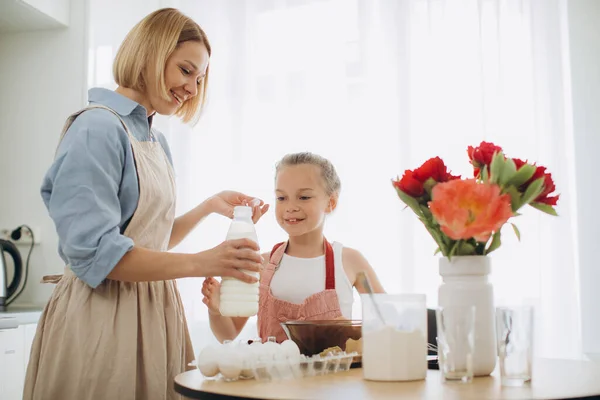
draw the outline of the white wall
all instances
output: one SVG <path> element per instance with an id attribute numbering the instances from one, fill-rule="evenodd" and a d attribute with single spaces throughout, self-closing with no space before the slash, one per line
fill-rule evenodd
<path id="1" fill-rule="evenodd" d="M 600 0 L 569 0 L 568 5 L 569 18 L 571 74 L 572 80 L 573 121 L 575 145 L 577 190 L 578 231 L 582 319 L 582 343 L 584 353 L 593 353 L 600 358 L 600 267 L 598 255 L 598 240 L 600 240 L 600 215 L 597 204 L 600 197 L 600 182 L 597 171 L 597 162 L 600 151 L 600 115 L 599 111 L 600 101 Z"/>
<path id="2" fill-rule="evenodd" d="M 70 2 L 70 26 L 65 29 L 17 33 L 0 33 L 0 172 L 0 228 L 13 228 L 23 224 L 40 226 L 42 243 L 34 248 L 30 264 L 30 273 L 26 290 L 15 303 L 45 302 L 50 295 L 53 285 L 43 285 L 38 283 L 43 275 L 60 273 L 64 267 L 57 253 L 57 239 L 52 221 L 48 216 L 39 192 L 43 176 L 51 163 L 55 147 L 64 121 L 69 114 L 85 104 L 87 39 L 85 7 L 88 1 L 79 0 Z M 21 248 L 24 262 L 28 248 Z"/>

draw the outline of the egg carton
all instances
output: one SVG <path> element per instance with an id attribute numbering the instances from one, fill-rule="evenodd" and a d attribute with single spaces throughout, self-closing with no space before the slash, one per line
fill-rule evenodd
<path id="1" fill-rule="evenodd" d="M 343 352 L 329 353 L 325 356 L 316 355 L 309 357 L 300 354 L 298 346 L 292 340 L 286 340 L 280 344 L 276 343 L 274 338 L 270 338 L 267 342 L 263 343 L 259 340 L 243 343 L 225 342 L 221 345 L 213 346 L 206 346 L 198 356 L 197 367 L 205 378 L 232 381 L 243 379 L 272 380 L 290 379 L 321 375 L 348 370 L 356 353 L 348 353 Z"/>
<path id="2" fill-rule="evenodd" d="M 349 353 L 341 352 L 334 354 L 330 353 L 324 357 L 317 355 L 309 357 L 302 355 L 296 360 L 291 359 L 283 360 L 268 360 L 255 362 L 250 366 L 253 374 L 253 378 L 261 381 L 280 380 L 317 376 L 336 373 L 349 370 L 352 363 L 353 359 L 358 353 Z"/>

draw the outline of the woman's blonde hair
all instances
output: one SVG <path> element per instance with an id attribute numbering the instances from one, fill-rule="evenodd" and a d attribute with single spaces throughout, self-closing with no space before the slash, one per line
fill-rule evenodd
<path id="1" fill-rule="evenodd" d="M 320 168 L 322 177 L 327 195 L 332 196 L 339 196 L 341 189 L 341 182 L 334 166 L 328 159 L 316 154 L 308 152 L 302 152 L 298 153 L 293 153 L 285 155 L 276 165 L 276 177 L 282 168 L 289 166 L 299 165 L 303 165 L 307 164 L 316 166 Z"/>
<path id="2" fill-rule="evenodd" d="M 206 35 L 198 24 L 175 8 L 163 8 L 148 15 L 136 25 L 127 35 L 120 47 L 115 58 L 113 66 L 113 74 L 116 83 L 121 86 L 143 92 L 149 90 L 148 85 L 152 84 L 155 91 L 167 101 L 171 100 L 164 80 L 165 70 L 167 60 L 174 50 L 183 42 L 194 41 L 204 44 L 210 57 L 211 53 L 211 47 Z M 207 67 L 206 74 L 198 86 L 198 95 L 188 100 L 177 110 L 176 115 L 186 122 L 196 123 L 206 104 L 208 79 L 209 72 Z"/>

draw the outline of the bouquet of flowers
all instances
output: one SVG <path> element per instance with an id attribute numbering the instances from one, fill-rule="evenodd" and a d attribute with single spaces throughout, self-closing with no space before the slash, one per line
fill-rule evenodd
<path id="1" fill-rule="evenodd" d="M 468 179 L 452 175 L 440 157 L 430 158 L 421 166 L 414 170 L 406 170 L 402 178 L 391 181 L 399 197 L 418 217 L 438 245 L 436 253 L 440 252 L 446 257 L 466 255 L 485 255 L 497 249 L 501 244 L 501 228 L 512 217 L 520 215 L 518 211 L 527 205 L 551 215 L 557 215 L 555 208 L 560 195 L 554 194 L 555 186 L 551 174 L 547 172 L 545 167 L 519 159 L 505 157 L 501 147 L 489 142 L 483 142 L 477 147 L 468 146 L 467 153 L 474 170 L 474 179 Z M 516 235 L 520 240 L 520 234 L 517 226 L 511 223 Z"/>

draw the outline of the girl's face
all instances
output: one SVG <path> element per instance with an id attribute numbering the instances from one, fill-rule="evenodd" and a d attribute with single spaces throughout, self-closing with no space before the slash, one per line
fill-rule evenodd
<path id="1" fill-rule="evenodd" d="M 168 58 L 165 67 L 164 76 L 166 87 L 171 98 L 168 102 L 152 90 L 148 93 L 148 97 L 151 108 L 161 115 L 172 115 L 189 99 L 195 97 L 198 93 L 199 85 L 206 73 L 209 61 L 209 55 L 206 46 L 202 43 L 195 41 L 186 41 L 179 45 Z"/>
<path id="2" fill-rule="evenodd" d="M 300 236 L 322 228 L 325 216 L 335 208 L 336 198 L 327 194 L 319 166 L 307 164 L 282 167 L 276 177 L 276 204 L 275 211 L 278 224 L 291 236 Z"/>

